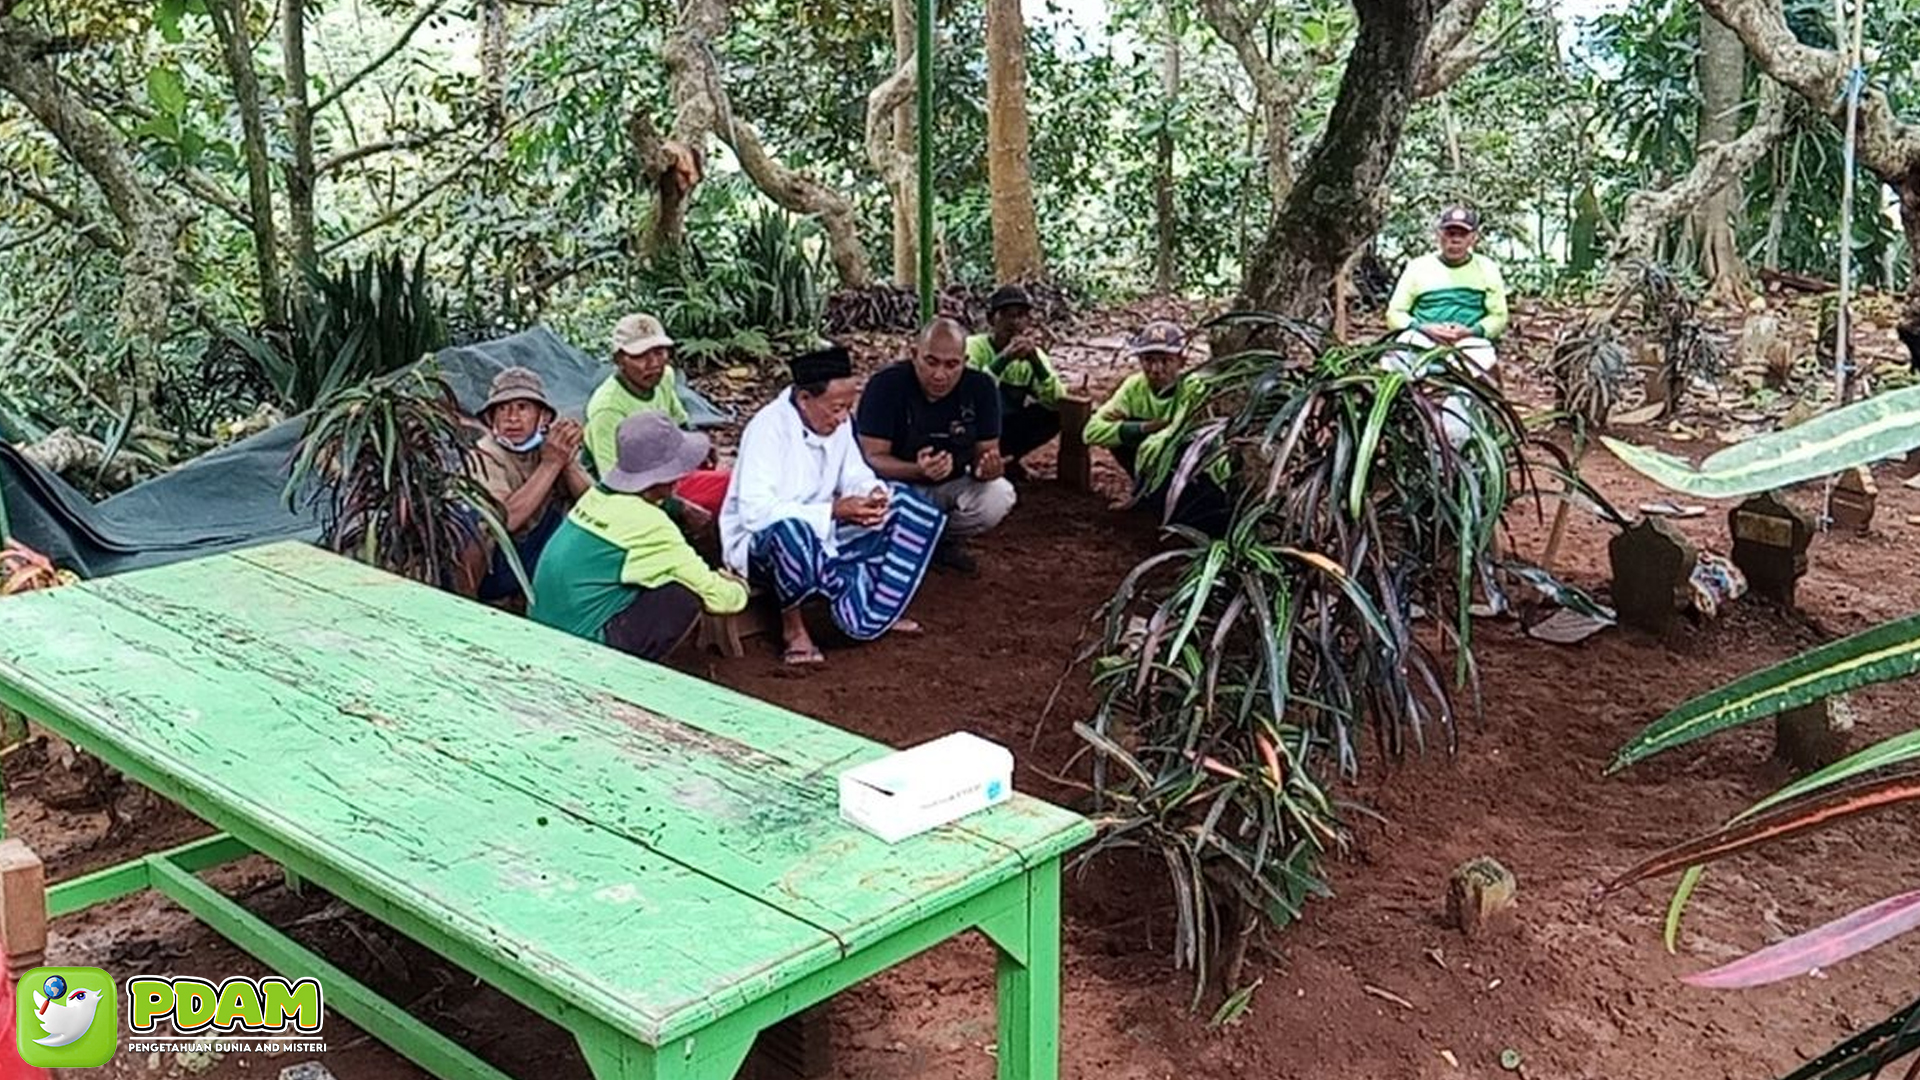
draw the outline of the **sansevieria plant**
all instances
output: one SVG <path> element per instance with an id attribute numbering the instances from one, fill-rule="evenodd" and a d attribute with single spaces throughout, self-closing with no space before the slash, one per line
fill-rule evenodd
<path id="1" fill-rule="evenodd" d="M 1152 484 L 1171 482 L 1170 506 L 1189 483 L 1222 482 L 1234 505 L 1230 527 L 1217 539 L 1173 524 L 1174 544 L 1129 572 L 1101 614 L 1099 639 L 1089 649 L 1098 708 L 1074 728 L 1089 746 L 1101 831 L 1089 854 L 1127 848 L 1146 851 L 1166 865 L 1176 906 L 1175 962 L 1196 971 L 1196 1004 L 1217 969 L 1230 990 L 1253 934 L 1296 918 L 1308 897 L 1329 892 L 1318 876 L 1321 859 L 1344 843 L 1341 813 L 1330 784 L 1358 768 L 1370 745 L 1383 757 L 1455 744 L 1458 713 L 1478 705 L 1472 665 L 1468 608 L 1477 582 L 1498 595 L 1488 574 L 1494 537 L 1509 501 L 1532 486 L 1520 452 L 1527 441 L 1520 419 L 1495 389 L 1443 354 L 1430 357 L 1417 380 L 1386 360 L 1388 349 L 1327 347 L 1312 328 L 1266 316 L 1243 316 L 1294 342 L 1291 353 L 1248 350 L 1220 357 L 1186 377 L 1165 453 L 1141 463 Z"/>
<path id="2" fill-rule="evenodd" d="M 463 560 L 471 558 L 484 529 L 505 552 L 523 589 L 532 595 L 495 502 L 473 475 L 461 411 L 452 390 L 427 361 L 393 374 L 342 389 L 317 404 L 296 450 L 285 498 L 290 506 L 303 498 L 320 509 L 323 546 L 414 580 L 441 586 L 458 585 Z"/>

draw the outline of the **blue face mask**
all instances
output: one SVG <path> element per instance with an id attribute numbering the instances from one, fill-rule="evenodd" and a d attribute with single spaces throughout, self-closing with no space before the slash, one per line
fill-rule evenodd
<path id="1" fill-rule="evenodd" d="M 525 453 L 533 451 L 543 444 L 546 432 L 546 428 L 542 427 L 520 444 L 504 443 L 509 450 L 516 453 Z"/>

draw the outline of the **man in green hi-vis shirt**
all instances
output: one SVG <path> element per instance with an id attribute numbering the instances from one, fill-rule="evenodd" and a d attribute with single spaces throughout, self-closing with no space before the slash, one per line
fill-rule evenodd
<path id="1" fill-rule="evenodd" d="M 1476 374 L 1497 384 L 1495 343 L 1507 330 L 1509 314 L 1506 286 L 1497 263 L 1475 251 L 1480 221 L 1478 212 L 1460 205 L 1444 209 L 1437 224 L 1438 251 L 1415 258 L 1406 266 L 1389 301 L 1386 322 L 1398 341 L 1426 353 L 1439 349 L 1453 349 Z M 1455 393 L 1441 406 L 1442 423 L 1450 441 L 1458 448 L 1467 441 L 1472 403 L 1464 393 Z M 1426 362 L 1410 350 L 1397 350 L 1384 357 L 1385 364 L 1416 379 L 1426 370 Z"/>
<path id="2" fill-rule="evenodd" d="M 1146 479 L 1169 453 L 1179 449 L 1169 440 L 1184 409 L 1190 406 L 1195 395 L 1181 369 L 1187 346 L 1184 328 L 1172 321 L 1158 320 L 1149 323 L 1129 340 L 1126 352 L 1140 364 L 1142 370 L 1127 377 L 1109 398 L 1090 414 L 1082 436 L 1088 446 L 1105 446 L 1135 484 L 1130 497 L 1116 504 L 1116 508 L 1145 507 L 1157 517 L 1163 516 L 1171 481 L 1149 488 Z M 1169 519 L 1216 537 L 1223 536 L 1230 524 L 1230 501 L 1221 485 L 1227 474 L 1224 460 L 1190 477 Z"/>
<path id="3" fill-rule="evenodd" d="M 628 417 L 644 412 L 660 412 L 682 429 L 690 427 L 689 415 L 678 394 L 679 374 L 670 362 L 675 343 L 655 316 L 637 313 L 620 318 L 612 334 L 612 360 L 615 370 L 592 394 L 585 409 L 584 442 L 596 476 L 615 467 L 617 429 Z M 681 481 L 667 505 L 667 513 L 696 533 L 710 530 L 718 514 L 732 476 L 710 459 Z"/>
<path id="4" fill-rule="evenodd" d="M 1451 345 L 1459 350 L 1481 375 L 1490 377 L 1496 362 L 1494 343 L 1506 332 L 1509 313 L 1506 286 L 1497 263 L 1474 250 L 1478 240 L 1479 214 L 1468 207 L 1452 206 L 1442 212 L 1437 229 L 1438 250 L 1416 258 L 1403 270 L 1388 306 L 1386 323 L 1402 342 L 1425 349 Z"/>
<path id="5" fill-rule="evenodd" d="M 989 297 L 989 333 L 969 336 L 965 343 L 967 365 L 993 375 L 1000 393 L 1002 420 L 1001 450 L 1010 480 L 1025 478 L 1020 459 L 1058 436 L 1060 429 L 1059 401 L 1065 394 L 1064 384 L 1039 345 L 1039 335 L 1034 327 L 1031 296 L 1018 284 L 999 286 Z"/>

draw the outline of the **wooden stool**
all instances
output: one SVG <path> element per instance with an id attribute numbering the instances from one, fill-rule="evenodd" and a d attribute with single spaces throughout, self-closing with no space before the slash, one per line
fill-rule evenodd
<path id="1" fill-rule="evenodd" d="M 717 649 L 724 657 L 737 658 L 744 655 L 744 640 L 757 635 L 773 632 L 777 629 L 777 618 L 769 619 L 770 598 L 764 589 L 757 585 L 750 587 L 747 606 L 738 613 L 720 615 L 703 612 L 698 630 L 698 646 L 704 649 L 710 647 Z"/>
<path id="2" fill-rule="evenodd" d="M 8 970 L 16 975 L 43 964 L 47 939 L 47 913 L 44 869 L 40 858 L 19 838 L 10 838 L 0 842 L 0 947 L 4 948 Z"/>
<path id="3" fill-rule="evenodd" d="M 1058 409 L 1061 422 L 1057 460 L 1057 472 L 1060 482 L 1075 491 L 1090 491 L 1092 487 L 1090 451 L 1084 440 L 1084 429 L 1091 415 L 1092 405 L 1089 399 L 1070 395 L 1060 398 Z"/>

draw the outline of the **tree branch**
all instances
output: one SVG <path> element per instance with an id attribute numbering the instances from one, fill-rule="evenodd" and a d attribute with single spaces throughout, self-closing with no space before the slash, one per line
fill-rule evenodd
<path id="1" fill-rule="evenodd" d="M 1840 53 L 1802 44 L 1786 24 L 1779 0 L 1702 0 L 1703 6 L 1737 34 L 1763 70 L 1833 119 L 1837 125 L 1844 126 L 1846 65 Z M 1883 91 L 1869 87 L 1861 94 L 1858 139 L 1859 160 L 1884 181 L 1897 184 L 1913 162 L 1920 161 L 1920 130 L 1896 117 Z"/>
<path id="2" fill-rule="evenodd" d="M 70 276 L 59 297 L 53 304 L 46 305 L 39 315 L 25 326 L 0 352 L 0 371 L 10 368 L 14 359 L 28 344 L 60 315 L 68 311 L 68 306 L 79 280 L 81 261 L 76 259 L 74 271 Z"/>
<path id="3" fill-rule="evenodd" d="M 1276 207 L 1284 202 L 1293 184 L 1291 149 L 1294 113 L 1301 95 L 1311 88 L 1318 58 L 1298 51 L 1286 37 L 1276 47 L 1286 49 L 1302 70 L 1290 81 L 1283 76 L 1279 66 L 1267 57 L 1255 31 L 1265 17 L 1268 2 L 1260 0 L 1250 12 L 1236 0 L 1201 0 L 1202 15 L 1215 34 L 1232 47 L 1253 86 L 1256 104 L 1265 117 L 1265 143 L 1267 148 L 1269 189 Z"/>
<path id="4" fill-rule="evenodd" d="M 917 198 L 917 188 L 914 182 L 915 159 L 894 144 L 893 115 L 913 94 L 917 83 L 916 56 L 910 51 L 892 74 L 872 89 L 868 95 L 865 122 L 866 151 L 870 163 L 889 188 L 892 198 L 906 209 L 905 219 L 917 223 L 914 204 Z"/>
<path id="5" fill-rule="evenodd" d="M 1421 62 L 1421 79 L 1413 87 L 1414 98 L 1431 98 L 1443 92 L 1463 75 L 1499 55 L 1504 42 L 1526 23 L 1529 14 L 1524 12 L 1507 19 L 1491 37 L 1478 43 L 1473 40 L 1473 15 L 1477 15 L 1487 0 L 1457 0 L 1440 11 L 1439 19 L 1466 19 L 1448 26 L 1448 33 L 1460 33 L 1448 47 L 1439 49 L 1432 38 L 1428 38 L 1427 60 Z"/>
<path id="6" fill-rule="evenodd" d="M 103 226 L 37 188 L 27 183 L 9 170 L 0 174 L 27 199 L 46 210 L 53 218 L 69 227 L 77 235 L 97 247 L 123 257 L 128 249 L 125 241 L 111 235 Z"/>
<path id="7" fill-rule="evenodd" d="M 446 0 L 431 0 L 416 15 L 389 47 L 365 66 L 323 96 L 311 106 L 311 111 L 317 114 L 338 101 L 362 81 L 383 66 L 402 50 L 427 20 L 439 12 Z"/>
<path id="8" fill-rule="evenodd" d="M 919 242 L 918 188 L 915 157 L 904 148 L 913 144 L 911 126 L 903 122 L 905 105 L 913 95 L 917 84 L 917 65 L 914 49 L 905 49 L 894 72 L 868 93 L 865 121 L 865 147 L 869 162 L 882 179 L 893 205 L 894 279 L 902 284 L 912 280 Z"/>
<path id="9" fill-rule="evenodd" d="M 1690 172 L 1663 188 L 1637 192 L 1627 197 L 1615 255 L 1616 275 L 1630 259 L 1649 257 L 1662 228 L 1669 222 L 1688 213 L 1760 161 L 1786 129 L 1787 112 L 1784 90 L 1773 79 L 1762 77 L 1759 111 L 1750 127 L 1731 142 L 1703 144 Z"/>
<path id="10" fill-rule="evenodd" d="M 157 375 L 156 346 L 167 334 L 169 301 L 177 269 L 175 242 L 182 223 L 140 177 L 125 141 L 107 121 L 87 107 L 46 62 L 35 57 L 38 35 L 16 22 L 0 22 L 0 88 L 15 97 L 53 136 L 65 152 L 96 183 L 121 226 L 127 247 L 121 261 L 126 278 L 119 305 L 120 331 L 133 347 L 134 377 L 130 398 L 137 409 L 144 410 Z"/>
<path id="11" fill-rule="evenodd" d="M 1430 97 L 1439 93 L 1495 51 L 1498 41 L 1519 24 L 1519 19 L 1509 22 L 1491 42 L 1477 46 L 1471 42 L 1472 31 L 1489 0 L 1452 0 L 1436 16 L 1422 61 L 1415 88 L 1416 98 Z"/>
<path id="12" fill-rule="evenodd" d="M 319 248 L 318 254 L 324 257 L 369 234 L 399 221 L 440 191 L 465 175 L 471 163 L 485 152 L 484 148 L 459 164 L 418 192 L 407 202 L 348 234 Z"/>
<path id="13" fill-rule="evenodd" d="M 461 130 L 464 124 L 429 132 L 367 144 L 333 155 L 316 163 L 315 177 L 325 176 L 353 163 L 379 154 L 423 148 L 442 138 Z"/>
<path id="14" fill-rule="evenodd" d="M 58 227 L 60 221 L 53 221 L 25 235 L 0 244 L 0 255 L 4 255 L 20 248 L 34 245 L 46 237 Z"/>
<path id="15" fill-rule="evenodd" d="M 243 227 L 251 231 L 254 223 L 251 213 L 237 199 L 222 188 L 217 180 L 199 169 L 189 167 L 180 173 L 179 180 L 183 187 L 203 201 L 221 210 Z"/>
<path id="16" fill-rule="evenodd" d="M 675 139 L 689 146 L 704 146 L 708 132 L 718 134 L 734 153 L 746 174 L 762 192 L 785 209 L 817 217 L 828 235 L 830 254 L 842 287 L 864 287 L 872 281 L 868 255 L 860 238 L 857 216 L 848 198 L 807 174 L 788 168 L 766 149 L 753 125 L 733 116 L 711 44 L 726 28 L 727 0 L 685 0 L 676 28 L 663 50 L 672 79 L 676 108 Z"/>

